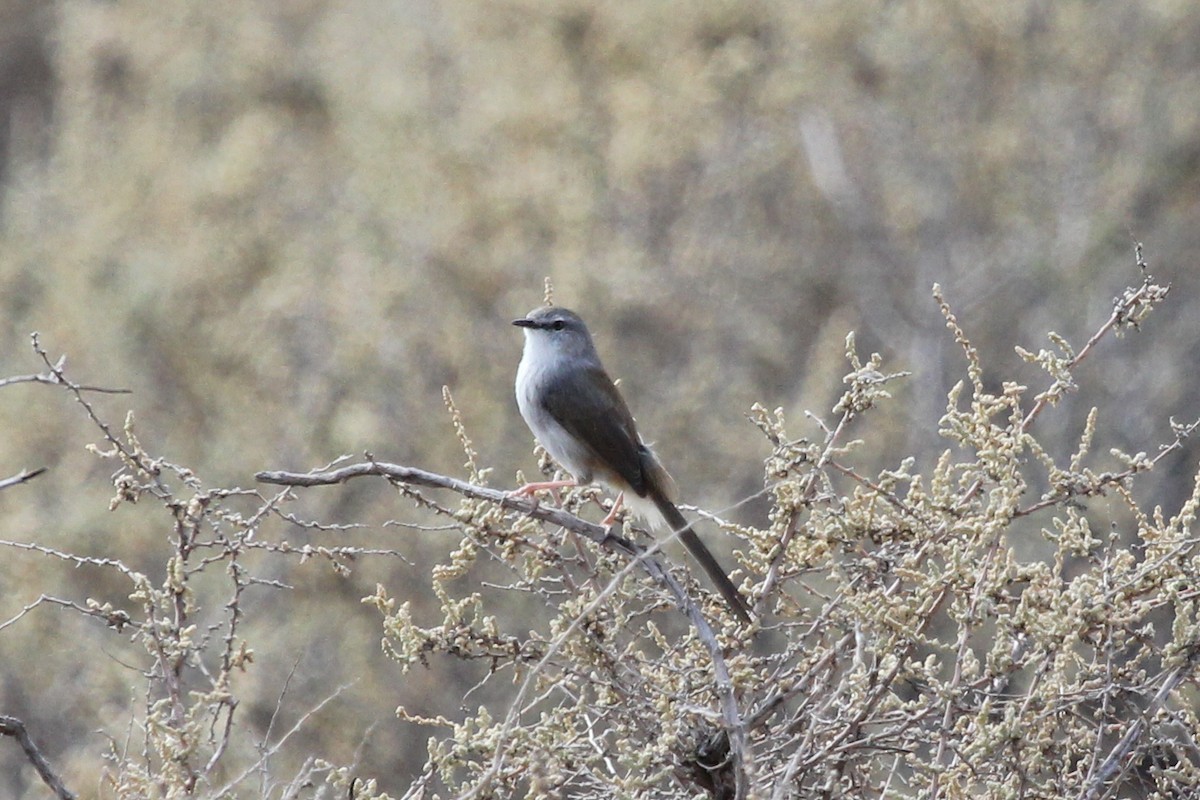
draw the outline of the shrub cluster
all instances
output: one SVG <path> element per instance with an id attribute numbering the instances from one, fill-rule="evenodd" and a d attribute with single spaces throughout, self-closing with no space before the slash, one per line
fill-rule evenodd
<path id="1" fill-rule="evenodd" d="M 47 372 L 32 377 L 72 392 L 102 433 L 95 454 L 116 464 L 114 505 L 146 502 L 164 512 L 170 548 L 160 582 L 129 568 L 121 556 L 85 557 L 28 542 L 3 542 L 6 549 L 114 571 L 128 586 L 124 606 L 47 593 L 0 627 L 15 625 L 41 603 L 64 605 L 141 644 L 144 705 L 126 709 L 131 734 L 108 753 L 105 791 L 116 798 L 322 795 L 385 798 L 375 779 L 310 753 L 291 776 L 274 773 L 271 760 L 291 734 L 254 739 L 237 715 L 242 674 L 260 668 L 241 630 L 250 588 L 298 591 L 247 567 L 248 560 L 325 558 L 338 571 L 394 551 L 290 545 L 283 532 L 298 526 L 320 533 L 336 526 L 301 520 L 284 509 L 304 487 L 380 477 L 459 534 L 458 545 L 430 570 L 427 585 L 380 586 L 366 601 L 381 613 L 383 647 L 403 674 L 467 664 L 480 667 L 460 706 L 429 715 L 399 708 L 400 719 L 428 730 L 428 761 L 405 797 L 635 797 L 1026 798 L 1187 797 L 1200 782 L 1196 677 L 1200 674 L 1200 537 L 1194 531 L 1200 488 L 1174 513 L 1138 504 L 1138 484 L 1200 424 L 1172 424 L 1176 437 L 1153 454 L 1095 453 L 1102 421 L 1093 409 L 1072 453 L 1058 456 L 1036 436 L 1074 385 L 1073 374 L 1101 340 L 1135 327 L 1167 293 L 1142 268 L 1144 280 L 1116 298 L 1109 320 L 1079 349 L 1052 333 L 1052 349 L 1018 352 L 1048 375 L 1044 391 L 991 378 L 946 298 L 934 288 L 944 319 L 964 355 L 965 379 L 952 389 L 938 430 L 949 446 L 928 466 L 907 457 L 879 475 L 859 474 L 853 461 L 871 442 L 850 440 L 859 418 L 886 402 L 907 373 L 887 373 L 878 355 L 862 361 L 848 336 L 846 390 L 828 420 L 812 415 L 797 434 L 780 410 L 754 406 L 750 418 L 770 443 L 762 490 L 771 498 L 769 524 L 756 528 L 702 513 L 734 541 L 743 592 L 755 602 L 756 622 L 744 627 L 663 546 L 589 524 L 577 514 L 604 498 L 591 486 L 567 492 L 558 508 L 514 499 L 491 487 L 449 392 L 445 395 L 466 458 L 467 481 L 368 459 L 304 473 L 259 473 L 261 483 L 287 486 L 273 495 L 259 489 L 207 488 L 193 471 L 153 455 L 138 439 L 131 416 L 118 434 L 95 414 L 88 393 L 36 344 Z M 410 601 L 420 591 L 437 597 L 441 617 L 426 625 Z M 292 732 L 311 722 L 327 697 L 297 722 Z M 37 764 L 36 730 L 27 748 Z M 37 479 L 22 473 L 5 487 Z"/>

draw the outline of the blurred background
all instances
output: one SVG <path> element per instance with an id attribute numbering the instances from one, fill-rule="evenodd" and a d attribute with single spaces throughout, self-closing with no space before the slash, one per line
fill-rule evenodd
<path id="1" fill-rule="evenodd" d="M 1109 315 L 1113 296 L 1136 282 L 1135 240 L 1173 294 L 1140 334 L 1106 341 L 1080 372 L 1080 392 L 1039 419 L 1037 432 L 1058 457 L 1072 451 L 1088 407 L 1101 409 L 1097 449 L 1150 450 L 1170 438 L 1168 417 L 1196 417 L 1200 320 L 1200 7 L 1184 0 L 956 2 L 425 2 L 0 0 L 0 376 L 40 371 L 28 343 L 32 330 L 78 381 L 132 389 L 133 395 L 96 397 L 97 408 L 116 429 L 132 408 L 146 449 L 194 469 L 207 486 L 250 486 L 258 468 L 308 469 L 350 452 L 462 476 L 463 457 L 439 394 L 449 385 L 494 486 L 510 486 L 537 465 L 510 391 L 522 338 L 508 323 L 542 301 L 543 279 L 589 322 L 608 365 L 689 501 L 750 524 L 766 520 L 763 501 L 729 507 L 762 488 L 761 462 L 770 447 L 744 416 L 753 401 L 786 410 L 792 436 L 820 436 L 803 410 L 827 416 L 843 388 L 845 334 L 857 331 L 860 353 L 882 352 L 886 370 L 912 370 L 891 404 L 850 432 L 868 442 L 851 463 L 869 473 L 914 454 L 924 470 L 945 446 L 936 433 L 947 390 L 966 373 L 929 292 L 938 281 L 982 355 L 990 388 L 1017 379 L 1039 392 L 1049 381 L 1014 355 L 1014 344 L 1037 350 L 1054 329 L 1079 348 Z M 243 680 L 237 722 L 263 735 L 290 670 L 296 671 L 276 725 L 289 724 L 339 685 L 352 684 L 298 739 L 298 752 L 351 761 L 398 793 L 423 761 L 427 732 L 392 717 L 396 705 L 453 718 L 469 671 L 445 664 L 403 675 L 379 653 L 379 614 L 357 602 L 381 580 L 393 595 L 431 609 L 424 572 L 458 537 L 376 527 L 343 535 L 274 530 L 287 539 L 396 547 L 415 560 L 364 562 L 346 579 L 317 564 L 264 566 L 295 590 L 247 596 L 256 661 Z M 0 474 L 46 466 L 49 473 L 0 495 L 0 537 L 121 560 L 161 581 L 171 521 L 159 510 L 108 510 L 113 466 L 83 451 L 98 435 L 65 392 L 23 384 L 0 389 Z M 0 634 L 0 712 L 21 717 L 79 790 L 93 791 L 109 736 L 122 741 L 145 684 L 126 664 L 124 638 L 66 611 L 43 608 Z M 127 582 L 8 549 L 0 558 L 0 622 L 42 593 L 127 604 Z M 329 522 L 380 522 L 410 513 L 393 491 L 363 483 L 306 493 L 299 512 Z M 1197 456 L 1192 444 L 1173 455 L 1145 501 L 1173 513 L 1190 490 Z M 0 796 L 42 796 L 16 747 L 0 741 Z"/>

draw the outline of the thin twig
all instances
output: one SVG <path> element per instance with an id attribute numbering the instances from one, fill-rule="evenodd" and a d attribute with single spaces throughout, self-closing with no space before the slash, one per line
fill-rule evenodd
<path id="1" fill-rule="evenodd" d="M 214 794 L 215 798 L 226 796 L 235 788 L 245 780 L 255 771 L 264 766 L 269 759 L 280 751 L 285 744 L 329 704 L 339 697 L 342 693 L 353 686 L 353 682 L 340 686 L 330 694 L 310 708 L 272 745 L 263 749 L 259 759 L 233 778 Z"/>
<path id="2" fill-rule="evenodd" d="M 171 494 L 159 476 L 157 468 L 152 464 L 145 463 L 136 453 L 132 453 L 112 432 L 109 426 L 98 415 L 89 401 L 83 397 L 83 392 L 88 389 L 67 378 L 64 369 L 65 357 L 60 358 L 57 362 L 51 362 L 49 355 L 40 343 L 40 335 L 34 331 L 31 335 L 32 346 L 35 352 L 47 366 L 56 383 L 65 387 L 71 392 L 75 399 L 84 409 L 87 415 L 103 434 L 105 438 L 122 457 L 126 464 L 137 467 L 152 479 L 155 487 L 165 498 Z"/>
<path id="3" fill-rule="evenodd" d="M 47 468 L 40 468 L 35 470 L 22 469 L 19 473 L 6 479 L 0 480 L 0 490 L 29 481 L 45 472 Z"/>
<path id="4" fill-rule="evenodd" d="M 1105 322 L 1089 339 L 1081 350 L 1065 363 L 1065 370 L 1070 371 L 1085 360 L 1101 339 L 1110 331 L 1128 317 L 1129 313 L 1148 293 L 1152 285 L 1148 279 L 1133 293 L 1116 305 L 1110 316 Z M 1048 404 L 1058 399 L 1046 391 L 1038 400 L 1021 422 L 1018 433 L 1025 432 Z"/>
<path id="5" fill-rule="evenodd" d="M 142 625 L 132 620 L 127 612 L 107 606 L 84 606 L 77 603 L 48 595 L 42 594 L 34 601 L 25 605 L 20 612 L 0 624 L 0 631 L 14 624 L 36 608 L 43 604 L 57 605 L 103 621 L 109 626 L 121 632 L 127 625 L 136 629 L 141 629 Z"/>
<path id="6" fill-rule="evenodd" d="M 58 379 L 54 373 L 41 373 L 6 377 L 0 380 L 0 388 L 14 384 L 33 382 L 43 384 L 60 386 L 64 384 Z M 133 390 L 86 385 L 77 385 L 74 387 L 81 391 L 109 394 L 131 394 Z M 56 365 L 60 372 L 65 362 L 61 358 Z"/>

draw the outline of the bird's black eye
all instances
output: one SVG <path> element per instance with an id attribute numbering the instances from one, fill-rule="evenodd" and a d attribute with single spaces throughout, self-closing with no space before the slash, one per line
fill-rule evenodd
<path id="1" fill-rule="evenodd" d="M 555 320 L 551 325 L 552 330 L 559 331 L 563 330 L 565 327 L 565 322 L 562 320 Z"/>

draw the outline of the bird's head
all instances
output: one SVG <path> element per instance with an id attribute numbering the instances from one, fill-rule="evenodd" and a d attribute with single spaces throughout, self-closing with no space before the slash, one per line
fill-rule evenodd
<path id="1" fill-rule="evenodd" d="M 579 315 L 569 309 L 553 306 L 542 306 L 531 311 L 525 317 L 514 320 L 512 324 L 523 328 L 527 347 L 543 348 L 549 352 L 592 358 L 596 358 L 594 345 L 587 327 Z"/>

